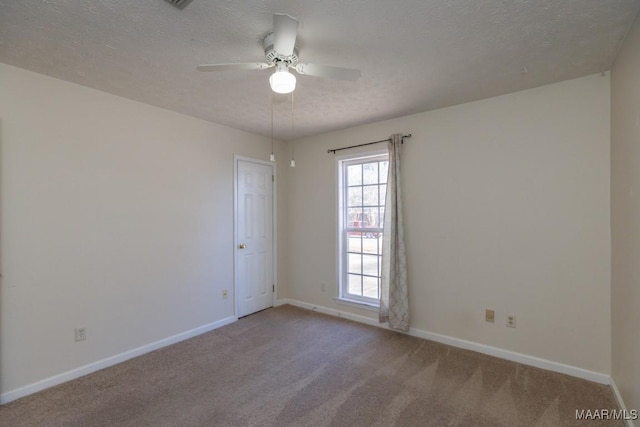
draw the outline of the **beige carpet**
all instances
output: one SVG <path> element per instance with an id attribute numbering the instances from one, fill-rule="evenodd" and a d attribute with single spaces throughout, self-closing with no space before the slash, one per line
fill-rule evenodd
<path id="1" fill-rule="evenodd" d="M 624 426 L 621 421 L 579 421 L 575 419 L 576 409 L 612 409 L 617 407 L 609 387 L 420 339 L 288 306 L 281 306 L 242 319 L 228 326 L 10 403 L 0 407 L 0 426 L 402 426 Z"/>

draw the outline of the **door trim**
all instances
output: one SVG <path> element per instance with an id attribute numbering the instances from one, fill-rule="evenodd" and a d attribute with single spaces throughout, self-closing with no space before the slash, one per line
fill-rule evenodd
<path id="1" fill-rule="evenodd" d="M 238 155 L 234 155 L 233 180 L 234 186 L 233 225 L 233 299 L 234 315 L 237 319 L 239 312 L 239 299 L 237 298 L 238 292 L 238 252 L 237 248 L 239 244 L 238 233 L 237 215 L 238 209 L 238 178 L 237 174 L 239 161 L 245 161 L 267 166 L 271 168 L 273 178 L 272 193 L 272 277 L 274 288 L 272 296 L 272 304 L 274 307 L 277 300 L 278 285 L 277 287 L 277 191 L 276 187 L 277 179 L 275 163 L 269 161 Z"/>

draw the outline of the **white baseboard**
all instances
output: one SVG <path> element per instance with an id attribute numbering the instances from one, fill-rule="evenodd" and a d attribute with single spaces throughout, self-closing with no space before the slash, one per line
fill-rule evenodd
<path id="1" fill-rule="evenodd" d="M 607 385 L 611 383 L 611 379 L 609 375 L 592 371 L 532 356 L 449 336 L 430 332 L 414 328 L 410 328 L 409 335 L 473 351 L 535 367 L 572 376 Z M 287 304 L 363 323 L 383 328 L 389 329 L 387 325 L 379 323 L 377 319 L 316 305 L 311 304 L 291 299 L 281 299 L 276 302 L 276 306 Z"/>
<path id="2" fill-rule="evenodd" d="M 144 354 L 213 330 L 237 321 L 237 317 L 231 316 L 221 320 L 195 328 L 160 340 L 92 363 L 68 371 L 19 388 L 0 395 L 0 404 L 4 404 L 20 398 L 48 388 L 80 377 L 114 365 Z"/>
<path id="3" fill-rule="evenodd" d="M 617 386 L 613 378 L 611 378 L 610 382 L 610 386 L 613 392 L 619 406 L 621 410 L 622 409 L 625 414 L 629 412 L 628 411 Z M 634 422 L 631 420 L 625 420 L 627 427 L 634 427 Z"/>

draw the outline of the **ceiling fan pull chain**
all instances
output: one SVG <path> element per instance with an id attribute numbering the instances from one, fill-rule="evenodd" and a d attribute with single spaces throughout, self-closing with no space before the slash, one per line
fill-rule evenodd
<path id="1" fill-rule="evenodd" d="M 294 92 L 291 92 L 291 148 L 292 156 L 290 164 L 290 167 L 295 167 L 295 153 L 294 146 L 295 148 L 294 141 Z"/>

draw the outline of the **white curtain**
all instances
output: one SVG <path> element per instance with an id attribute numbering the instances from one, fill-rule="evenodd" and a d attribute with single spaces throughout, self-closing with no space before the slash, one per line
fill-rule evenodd
<path id="1" fill-rule="evenodd" d="M 393 134 L 389 146 L 389 161 L 383 233 L 381 284 L 381 291 L 379 315 L 380 322 L 388 322 L 390 328 L 403 331 L 409 331 L 409 306 L 403 219 L 401 180 L 400 175 L 401 169 L 400 158 L 402 142 L 402 134 Z"/>

